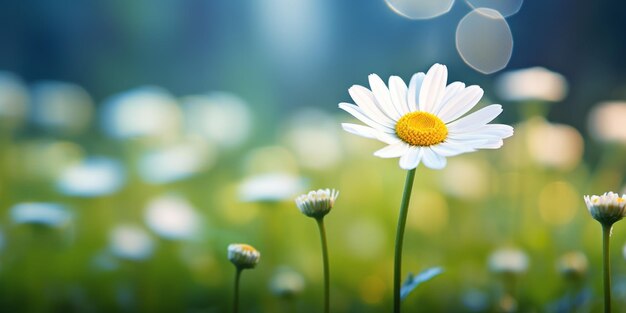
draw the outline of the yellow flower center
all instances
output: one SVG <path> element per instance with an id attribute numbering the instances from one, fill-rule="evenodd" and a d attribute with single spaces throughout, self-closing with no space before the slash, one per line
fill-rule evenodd
<path id="1" fill-rule="evenodd" d="M 247 252 L 254 252 L 255 250 L 256 249 L 251 246 L 246 244 L 241 244 L 240 247 L 242 251 Z"/>
<path id="2" fill-rule="evenodd" d="M 439 117 L 427 112 L 418 111 L 406 114 L 399 119 L 395 127 L 395 130 L 398 137 L 407 143 L 414 146 L 429 146 L 441 143 L 447 138 L 448 132 L 446 125 Z"/>

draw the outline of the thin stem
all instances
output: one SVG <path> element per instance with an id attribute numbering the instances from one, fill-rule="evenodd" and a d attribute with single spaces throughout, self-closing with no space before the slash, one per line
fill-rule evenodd
<path id="1" fill-rule="evenodd" d="M 401 301 L 400 297 L 401 277 L 401 267 L 402 255 L 403 239 L 407 216 L 408 214 L 408 209 L 415 173 L 416 169 L 410 169 L 408 172 L 406 177 L 398 221 L 395 245 L 394 264 L 394 277 L 393 281 L 394 285 L 394 313 L 399 313 Z"/>
<path id="2" fill-rule="evenodd" d="M 316 219 L 318 227 L 320 234 L 321 243 L 322 247 L 323 260 L 324 274 L 324 312 L 329 313 L 330 303 L 329 299 L 330 291 L 330 284 L 329 263 L 327 242 L 325 229 L 323 217 Z"/>
<path id="3" fill-rule="evenodd" d="M 241 267 L 237 267 L 235 276 L 234 291 L 233 313 L 237 313 L 238 311 L 239 297 L 239 285 L 241 273 L 243 269 Z"/>
<path id="4" fill-rule="evenodd" d="M 612 225 L 603 225 L 603 265 L 604 287 L 604 313 L 611 313 L 611 288 L 610 265 L 610 260 L 609 245 Z"/>

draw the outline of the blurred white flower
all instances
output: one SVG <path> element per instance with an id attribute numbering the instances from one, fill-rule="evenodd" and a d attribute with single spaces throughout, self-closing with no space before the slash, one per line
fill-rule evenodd
<path id="1" fill-rule="evenodd" d="M 322 111 L 315 109 L 305 109 L 289 119 L 285 128 L 283 140 L 288 147 L 294 152 L 301 165 L 307 168 L 316 169 L 323 169 L 331 167 L 339 162 L 342 156 L 342 147 L 339 141 L 339 128 L 334 119 Z"/>
<path id="2" fill-rule="evenodd" d="M 301 192 L 305 187 L 304 179 L 290 174 L 277 172 L 258 175 L 247 178 L 242 182 L 239 188 L 239 196 L 240 200 L 246 202 L 267 201 L 271 202 L 276 201 L 280 201 L 293 198 L 297 194 Z"/>
<path id="3" fill-rule="evenodd" d="M 626 101 L 611 101 L 597 104 L 592 109 L 589 116 L 588 125 L 592 136 L 596 139 L 601 141 L 626 143 L 626 129 L 625 125 L 626 117 Z"/>
<path id="4" fill-rule="evenodd" d="M 488 263 L 490 270 L 496 273 L 511 274 L 517 274 L 525 272 L 528 266 L 528 258 L 526 254 L 521 250 L 512 248 L 505 248 L 494 251 L 489 257 Z"/>
<path id="5" fill-rule="evenodd" d="M 564 254 L 559 258 L 557 264 L 557 268 L 560 273 L 567 278 L 579 278 L 585 275 L 587 271 L 588 267 L 588 262 L 587 258 L 583 252 L 577 251 L 573 251 Z"/>
<path id="6" fill-rule="evenodd" d="M 183 106 L 187 131 L 190 133 L 199 135 L 212 141 L 223 147 L 230 148 L 241 145 L 248 137 L 251 131 L 252 119 L 252 115 L 248 106 L 244 100 L 233 94 L 222 92 L 216 92 L 205 95 L 187 96 L 181 100 Z"/>
<path id="7" fill-rule="evenodd" d="M 206 141 L 191 141 L 187 142 L 183 142 L 164 148 L 147 152 L 142 155 L 139 161 L 138 169 L 141 177 L 144 181 L 155 184 L 160 184 L 178 181 L 192 176 L 211 166 L 215 159 L 214 149 L 208 145 Z"/>
<path id="8" fill-rule="evenodd" d="M 28 224 L 41 225 L 53 227 L 60 227 L 68 225 L 72 221 L 72 216 L 66 206 L 57 203 L 37 202 L 24 202 L 14 205 L 10 210 L 10 215 L 13 222 L 17 224 Z"/>
<path id="9" fill-rule="evenodd" d="M 304 289 L 305 285 L 305 281 L 303 276 L 299 273 L 288 267 L 281 267 L 276 270 L 276 272 L 271 279 L 270 284 L 270 289 L 273 294 L 279 297 L 287 298 L 291 298 L 301 293 Z"/>
<path id="10" fill-rule="evenodd" d="M 32 86 L 31 91 L 31 96 L 33 107 L 32 118 L 35 123 L 47 130 L 68 133 L 77 133 L 83 131 L 89 127 L 93 115 L 94 105 L 92 100 L 88 93 L 81 87 L 77 85 L 63 82 L 48 81 L 38 83 Z"/>
<path id="11" fill-rule="evenodd" d="M 109 235 L 109 248 L 114 255 L 122 259 L 135 260 L 144 260 L 150 257 L 153 253 L 154 247 L 154 243 L 152 239 L 146 231 L 139 227 L 131 225 L 120 225 L 112 229 Z"/>
<path id="12" fill-rule="evenodd" d="M 106 134 L 114 138 L 125 139 L 137 137 L 158 137 L 160 138 L 178 135 L 181 125 L 181 112 L 176 99 L 165 90 L 157 87 L 140 87 L 114 96 L 110 98 L 103 104 L 102 113 L 102 126 Z"/>
<path id="13" fill-rule="evenodd" d="M 511 101 L 539 100 L 557 102 L 565 98 L 568 90 L 568 84 L 564 76 L 541 67 L 530 68 L 515 70 L 504 73 L 499 76 L 496 81 L 496 92 L 500 98 Z"/>
<path id="14" fill-rule="evenodd" d="M 468 199 L 480 199 L 486 196 L 489 190 L 489 170 L 481 163 L 464 158 L 457 158 L 449 162 L 447 171 L 442 172 L 441 179 L 441 187 L 445 193 L 457 197 Z"/>
<path id="15" fill-rule="evenodd" d="M 529 125 L 528 134 L 526 138 L 528 150 L 531 157 L 534 161 L 544 166 L 566 170 L 571 169 L 578 165 L 582 158 L 584 141 L 582 135 L 573 127 L 566 125 L 549 123 L 540 118 L 529 121 Z"/>
<path id="16" fill-rule="evenodd" d="M 114 193 L 120 189 L 125 183 L 125 175 L 124 170 L 120 162 L 109 158 L 101 157 L 91 157 L 79 163 L 69 166 L 63 170 L 56 182 L 56 186 L 59 191 L 64 194 L 73 196 L 90 197 L 102 196 Z"/>
<path id="17" fill-rule="evenodd" d="M 146 223 L 151 230 L 160 236 L 166 239 L 176 240 L 183 239 L 191 239 L 199 231 L 199 221 L 200 217 L 190 203 L 186 200 L 178 196 L 172 195 L 165 195 L 152 200 L 146 207 L 144 218 Z"/>
<path id="18" fill-rule="evenodd" d="M 10 72 L 0 71 L 0 118 L 5 124 L 7 120 L 14 120 L 10 123 L 14 125 L 21 123 L 25 117 L 27 112 L 29 99 L 27 90 L 20 78 Z M 7 125 L 0 125 L 1 128 Z"/>

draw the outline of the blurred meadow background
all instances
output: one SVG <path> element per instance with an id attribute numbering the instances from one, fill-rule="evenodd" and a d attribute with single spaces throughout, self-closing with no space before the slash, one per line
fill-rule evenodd
<path id="1" fill-rule="evenodd" d="M 234 271 L 225 254 L 228 243 L 247 242 L 261 251 L 260 265 L 242 276 L 241 312 L 321 312 L 322 284 L 320 247 L 315 223 L 297 211 L 293 198 L 316 188 L 337 188 L 341 194 L 326 220 L 331 260 L 331 305 L 333 312 L 384 312 L 390 310 L 394 231 L 405 174 L 393 160 L 371 156 L 383 144 L 344 133 L 339 124 L 352 118 L 336 107 L 339 102 L 352 102 L 347 91 L 352 84 L 367 85 L 367 74 L 398 75 L 405 80 L 436 63 L 447 64 L 451 79 L 480 85 L 486 92 L 480 106 L 500 102 L 505 109 L 498 122 L 514 125 L 516 133 L 499 150 L 454 156 L 441 172 L 418 167 L 405 238 L 404 273 L 440 266 L 445 272 L 417 288 L 402 304 L 407 312 L 591 312 L 601 310 L 601 226 L 588 215 L 582 196 L 613 190 L 623 194 L 626 150 L 626 3 L 619 1 L 574 2 L 565 0 L 347 1 L 313 0 L 208 1 L 192 0 L 122 1 L 47 1 L 25 0 L 0 2 L 0 312 L 230 312 Z M 616 224 L 612 242 L 615 312 L 626 312 L 626 225 Z"/>

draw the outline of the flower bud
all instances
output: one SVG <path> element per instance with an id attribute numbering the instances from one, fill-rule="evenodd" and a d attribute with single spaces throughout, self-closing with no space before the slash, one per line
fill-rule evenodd
<path id="1" fill-rule="evenodd" d="M 339 192 L 333 189 L 320 189 L 316 191 L 311 191 L 307 194 L 301 195 L 295 199 L 296 204 L 300 211 L 307 216 L 314 218 L 321 218 L 328 214 L 332 208 L 339 194 Z"/>
<path id="2" fill-rule="evenodd" d="M 245 244 L 230 244 L 228 247 L 228 259 L 237 267 L 241 269 L 250 269 L 255 267 L 258 263 L 260 259 L 260 252 L 253 247 L 249 245 Z"/>
<path id="3" fill-rule="evenodd" d="M 593 195 L 591 196 L 585 195 L 584 199 L 588 209 L 593 218 L 600 222 L 604 226 L 610 226 L 624 217 L 626 202 L 626 194 L 621 197 L 616 193 L 612 192 L 607 192 L 600 196 Z"/>

